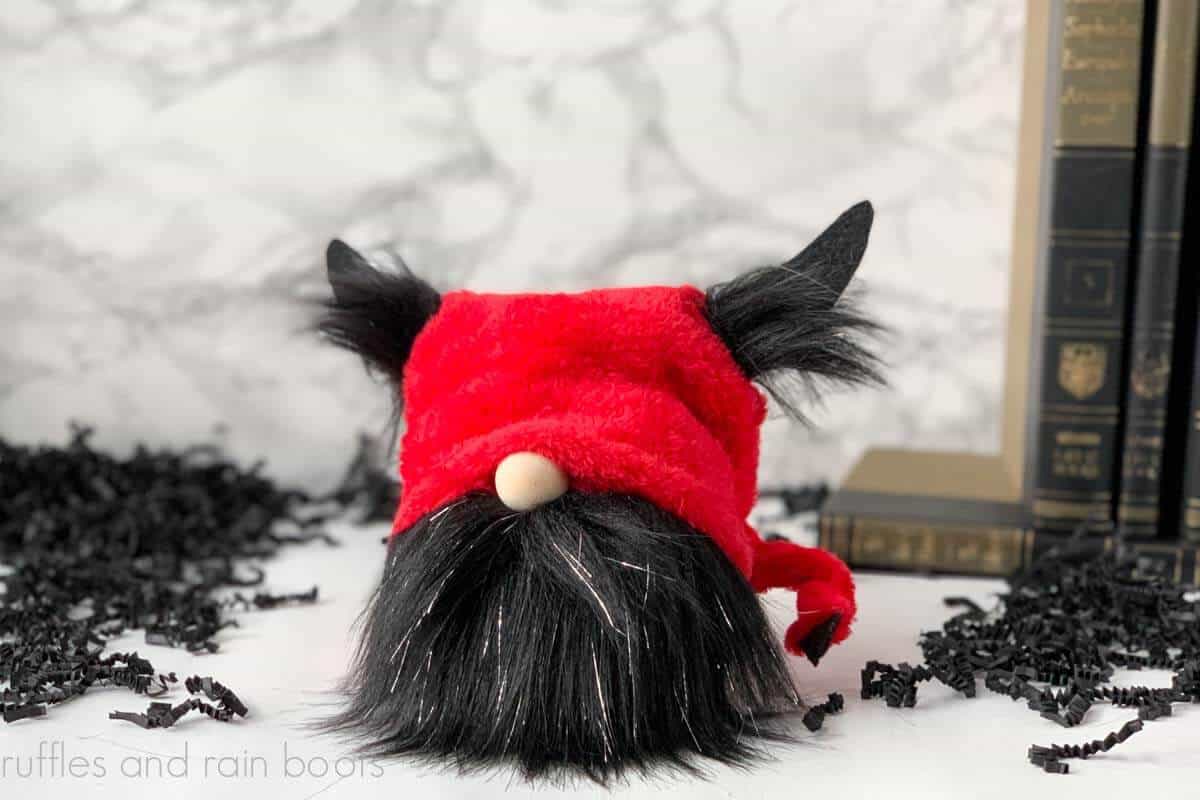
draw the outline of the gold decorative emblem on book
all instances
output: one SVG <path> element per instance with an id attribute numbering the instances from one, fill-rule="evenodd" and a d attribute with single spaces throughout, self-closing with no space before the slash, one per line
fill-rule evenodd
<path id="1" fill-rule="evenodd" d="M 1103 345 L 1091 342 L 1067 342 L 1060 345 L 1058 372 L 1058 382 L 1063 389 L 1077 399 L 1082 400 L 1092 396 L 1104 385 L 1107 363 L 1107 348 Z"/>
<path id="2" fill-rule="evenodd" d="M 1133 390 L 1138 396 L 1149 399 L 1153 399 L 1162 396 L 1168 387 L 1170 372 L 1170 357 L 1165 353 L 1142 349 L 1134 357 L 1131 372 L 1131 385 Z"/>

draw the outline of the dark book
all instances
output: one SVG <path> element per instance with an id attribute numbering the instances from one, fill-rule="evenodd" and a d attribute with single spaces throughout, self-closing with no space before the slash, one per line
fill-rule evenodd
<path id="1" fill-rule="evenodd" d="M 1200 5 L 1194 0 L 1161 0 L 1156 20 L 1148 136 L 1144 167 L 1126 384 L 1119 501 L 1116 517 L 1126 535 L 1147 538 L 1159 535 L 1170 380 L 1174 344 L 1176 300 L 1180 286 L 1181 254 L 1192 121 L 1193 93 Z"/>
<path id="2" fill-rule="evenodd" d="M 1057 84 L 1048 230 L 1041 291 L 1040 381 L 1036 397 L 1036 441 L 1031 504 L 1034 524 L 1040 530 L 1070 531 L 1082 519 L 1112 512 L 1117 474 L 1117 443 L 1122 389 L 1126 299 L 1136 192 L 1139 89 L 1143 50 L 1143 0 L 1066 0 L 1059 6 Z"/>
<path id="3" fill-rule="evenodd" d="M 1188 172 L 1180 272 L 1175 315 L 1176 335 L 1169 395 L 1168 423 L 1164 452 L 1162 522 L 1164 530 L 1177 532 L 1184 541 L 1200 544 L 1200 312 L 1200 271 L 1195 266 L 1200 258 L 1200 159 L 1191 159 Z M 1193 140 L 1200 136 L 1200 109 L 1195 108 L 1200 98 L 1196 98 L 1193 103 L 1191 135 Z"/>
<path id="4" fill-rule="evenodd" d="M 1004 576 L 1025 568 L 1053 547 L 1080 546 L 1069 533 L 1038 529 L 1029 510 L 1022 504 L 897 495 L 842 490 L 835 493 L 821 511 L 819 522 L 819 545 L 842 558 L 852 569 L 990 576 Z M 1200 566 L 1196 546 L 1135 540 L 1126 543 L 1137 555 L 1160 562 L 1174 579 L 1183 583 L 1200 584 Z M 1088 537 L 1084 546 L 1100 551 L 1118 546 L 1115 537 Z"/>

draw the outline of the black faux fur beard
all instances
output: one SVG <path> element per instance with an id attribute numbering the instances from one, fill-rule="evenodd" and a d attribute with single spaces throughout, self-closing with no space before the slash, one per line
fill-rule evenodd
<path id="1" fill-rule="evenodd" d="M 695 771 L 700 757 L 741 765 L 754 759 L 760 741 L 787 738 L 780 716 L 801 707 L 782 653 L 753 589 L 710 538 L 646 501 L 630 496 L 571 493 L 530 512 L 511 512 L 494 495 L 469 495 L 431 514 L 392 540 L 382 581 L 367 610 L 363 635 L 348 681 L 349 704 L 328 726 L 357 738 L 371 755 L 410 755 L 471 769 L 514 763 L 527 778 L 578 771 L 602 783 L 625 772 L 672 766 Z"/>

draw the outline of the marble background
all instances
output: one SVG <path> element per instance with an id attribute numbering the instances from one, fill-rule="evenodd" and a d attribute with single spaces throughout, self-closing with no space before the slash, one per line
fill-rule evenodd
<path id="1" fill-rule="evenodd" d="M 808 431 L 774 419 L 766 437 L 762 475 L 769 484 L 840 476 L 870 443 L 984 451 L 996 448 L 1023 19 L 1019 0 L 395 0 L 4 0 L 0 5 L 0 436 L 23 441 L 62 441 L 69 418 L 97 425 L 97 443 L 121 450 L 137 440 L 178 445 L 218 436 L 240 458 L 266 457 L 275 474 L 315 486 L 329 484 L 349 457 L 356 430 L 384 431 L 389 400 L 353 359 L 320 345 L 304 331 L 311 301 L 325 291 L 320 260 L 325 242 L 335 234 L 376 253 L 396 252 L 441 288 L 527 289 L 718 281 L 748 266 L 786 259 L 848 204 L 867 197 L 877 205 L 877 229 L 860 273 L 868 304 L 892 330 L 881 347 L 889 366 L 889 389 L 831 395 Z"/>

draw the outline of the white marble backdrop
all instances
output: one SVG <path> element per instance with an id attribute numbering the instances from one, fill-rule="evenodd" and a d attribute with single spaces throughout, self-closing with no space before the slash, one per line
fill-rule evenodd
<path id="1" fill-rule="evenodd" d="M 883 346 L 891 387 L 832 396 L 809 432 L 772 420 L 765 444 L 763 478 L 771 483 L 838 477 L 870 443 L 989 451 L 997 439 L 1023 14 L 1020 0 L 361 0 L 3 0 L 0 4 L 0 435 L 22 441 L 63 440 L 69 418 L 94 423 L 99 444 L 120 449 L 137 440 L 176 445 L 219 436 L 241 458 L 265 457 L 275 474 L 314 485 L 329 483 L 348 458 L 356 430 L 383 430 L 389 402 L 355 361 L 306 335 L 306 300 L 323 292 L 322 247 L 335 234 L 365 248 L 396 251 L 440 288 L 529 289 L 717 281 L 744 268 L 788 257 L 848 204 L 869 197 L 878 208 L 874 238 L 860 274 L 870 305 L 893 332 Z"/>

